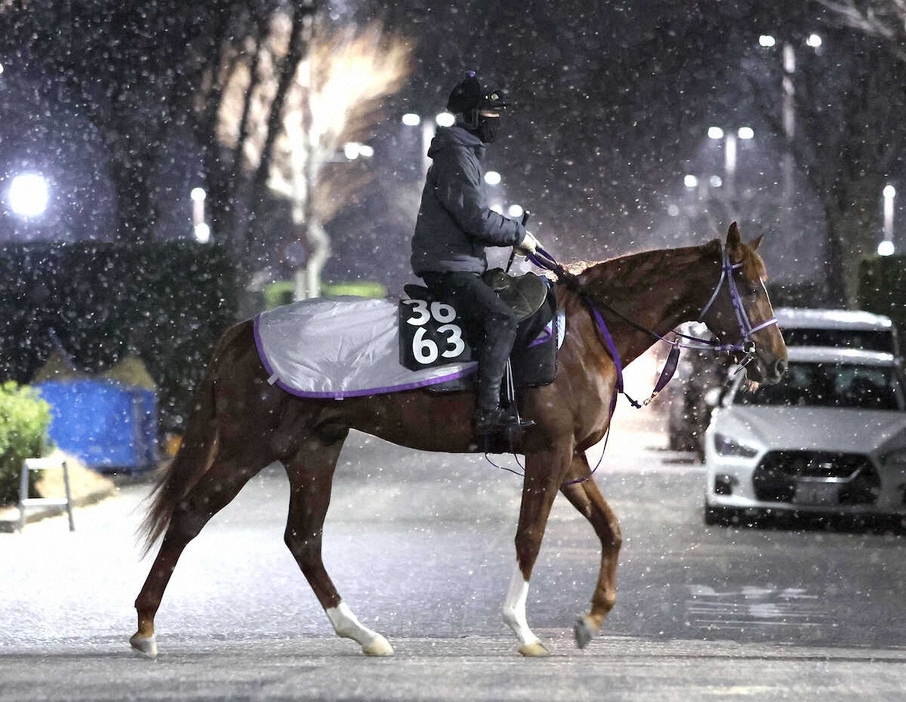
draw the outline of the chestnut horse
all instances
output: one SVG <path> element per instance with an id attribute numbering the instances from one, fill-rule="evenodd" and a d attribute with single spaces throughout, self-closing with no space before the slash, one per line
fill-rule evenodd
<path id="1" fill-rule="evenodd" d="M 724 343 L 747 347 L 749 380 L 767 383 L 778 382 L 786 367 L 786 349 L 763 283 L 766 268 L 756 250 L 761 238 L 744 244 L 734 222 L 724 243 L 717 239 L 700 246 L 640 253 L 592 265 L 569 281 L 554 285 L 558 306 L 565 313 L 566 327 L 554 383 L 519 393 L 521 415 L 533 421 L 513 450 L 525 456 L 524 482 L 515 541 L 516 565 L 503 608 L 503 618 L 516 635 L 522 655 L 548 655 L 548 651 L 528 626 L 525 613 L 529 584 L 553 501 L 559 490 L 587 518 L 600 540 L 602 551 L 599 575 L 588 613 L 580 616 L 574 630 L 580 648 L 596 635 L 615 602 L 617 559 L 621 543 L 618 521 L 594 481 L 584 452 L 602 439 L 608 429 L 619 376 L 612 352 L 627 364 L 682 322 L 699 319 Z M 367 655 L 392 655 L 393 649 L 384 637 L 361 624 L 336 589 L 322 562 L 322 527 L 328 507 L 334 469 L 350 428 L 414 449 L 445 452 L 475 452 L 476 444 L 471 421 L 475 400 L 472 392 L 433 394 L 423 389 L 340 400 L 299 398 L 271 385 L 258 355 L 250 320 L 229 329 L 219 344 L 200 391 L 199 402 L 181 447 L 155 489 L 144 526 L 148 549 L 163 534 L 163 542 L 135 603 L 139 627 L 129 642 L 148 657 L 158 653 L 153 620 L 182 550 L 255 474 L 276 460 L 284 465 L 292 490 L 284 539 L 338 635 L 355 640 Z M 595 317 L 606 319 L 614 346 L 608 351 Z"/>

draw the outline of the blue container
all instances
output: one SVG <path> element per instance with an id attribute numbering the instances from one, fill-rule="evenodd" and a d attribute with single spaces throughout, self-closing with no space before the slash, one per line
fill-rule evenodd
<path id="1" fill-rule="evenodd" d="M 106 380 L 80 379 L 65 381 L 48 381 L 34 386 L 51 407 L 50 439 L 62 450 L 79 458 L 89 467 L 100 472 L 141 472 L 155 467 L 158 459 L 157 430 L 157 398 L 154 391 Z"/>

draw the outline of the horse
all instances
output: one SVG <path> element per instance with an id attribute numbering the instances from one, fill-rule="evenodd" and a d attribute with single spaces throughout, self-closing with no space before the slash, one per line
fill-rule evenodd
<path id="1" fill-rule="evenodd" d="M 734 221 L 724 242 L 719 237 L 699 246 L 646 251 L 597 263 L 552 284 L 558 307 L 565 315 L 565 332 L 553 383 L 517 393 L 522 416 L 534 423 L 515 439 L 512 452 L 524 455 L 524 476 L 515 542 L 516 561 L 502 613 L 524 656 L 550 656 L 550 650 L 530 629 L 525 611 L 530 581 L 554 499 L 559 491 L 590 523 L 602 545 L 599 573 L 588 613 L 580 615 L 574 626 L 575 644 L 584 648 L 598 632 L 616 600 L 616 577 L 621 535 L 617 518 L 596 485 L 585 451 L 602 440 L 609 428 L 615 396 L 622 382 L 617 357 L 627 364 L 685 321 L 701 320 L 722 344 L 746 351 L 746 371 L 750 382 L 776 383 L 786 369 L 786 348 L 763 282 L 766 277 L 764 261 L 756 251 L 762 238 L 745 243 Z M 345 439 L 351 428 L 412 449 L 453 453 L 477 451 L 472 421 L 475 398 L 471 390 L 439 394 L 420 389 L 335 400 L 297 397 L 268 383 L 268 376 L 256 350 L 251 319 L 226 330 L 203 379 L 182 445 L 154 488 L 142 527 L 146 554 L 163 535 L 161 545 L 135 603 L 139 625 L 129 643 L 148 658 L 158 655 L 154 621 L 168 582 L 184 548 L 254 475 L 277 460 L 283 465 L 292 490 L 284 540 L 338 636 L 353 639 L 367 655 L 393 655 L 393 648 L 385 637 L 363 625 L 337 591 L 322 561 L 322 530 L 330 499 L 333 474 Z"/>

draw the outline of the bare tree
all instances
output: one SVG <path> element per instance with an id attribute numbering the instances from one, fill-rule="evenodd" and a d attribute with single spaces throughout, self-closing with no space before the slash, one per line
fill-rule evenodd
<path id="1" fill-rule="evenodd" d="M 278 14 L 271 18 L 266 40 L 254 44 L 255 61 L 234 67 L 225 86 L 218 132 L 221 141 L 243 160 L 243 169 L 254 173 L 253 181 L 290 200 L 295 238 L 307 242 L 308 256 L 304 271 L 296 273 L 296 298 L 315 297 L 320 293 L 320 273 L 330 254 L 329 239 L 323 227 L 371 176 L 367 171 L 331 168 L 335 164 L 369 153 L 363 143 L 381 115 L 381 99 L 397 90 L 408 73 L 409 45 L 399 36 L 386 34 L 380 22 L 372 22 L 363 29 L 332 26 L 326 17 L 308 17 L 300 35 L 308 49 L 289 81 L 282 69 L 292 52 L 296 26 L 287 14 Z M 273 107 L 281 89 L 285 89 L 280 111 Z M 252 230 L 246 233 L 246 252 L 250 251 Z"/>
<path id="2" fill-rule="evenodd" d="M 855 302 L 859 261 L 874 252 L 880 227 L 880 194 L 888 179 L 899 174 L 902 167 L 906 136 L 901 117 L 906 97 L 906 0 L 817 0 L 831 11 L 827 22 L 834 31 L 833 39 L 848 50 L 848 55 L 802 80 L 796 98 L 801 134 L 789 147 L 821 197 L 825 209 L 828 231 L 825 268 L 832 302 Z"/>
<path id="3" fill-rule="evenodd" d="M 822 32 L 821 52 L 805 49 L 795 52 L 795 63 L 785 59 L 804 36 L 794 25 L 784 37 L 784 62 L 765 61 L 760 52 L 751 52 L 744 65 L 762 116 L 777 135 L 784 135 L 784 147 L 820 201 L 824 214 L 825 239 L 812 249 L 817 257 L 823 255 L 824 283 L 829 304 L 847 306 L 856 303 L 859 265 L 865 256 L 874 254 L 881 229 L 881 193 L 889 178 L 900 170 L 906 136 L 901 117 L 906 98 L 903 87 L 906 76 L 906 64 L 892 60 L 880 41 L 864 37 L 839 24 L 827 22 Z M 778 104 L 777 87 L 784 86 L 784 100 Z"/>
<path id="4" fill-rule="evenodd" d="M 819 3 L 833 12 L 839 22 L 853 29 L 885 41 L 889 46 L 891 52 L 898 60 L 906 62 L 906 0 L 818 0 Z"/>
<path id="5" fill-rule="evenodd" d="M 180 0 L 148 0 L 126 3 L 115 0 L 95 0 L 89 3 L 72 0 L 6 0 L 0 4 L 0 48 L 6 56 L 16 56 L 19 69 L 34 72 L 34 83 L 58 101 L 67 102 L 91 121 L 107 146 L 113 183 L 117 192 L 119 226 L 116 238 L 137 242 L 151 237 L 160 194 L 154 192 L 152 172 L 167 155 L 175 132 L 189 130 L 202 151 L 213 227 L 219 241 L 230 242 L 255 196 L 241 176 L 240 160 L 226 153 L 216 136 L 226 82 L 241 64 L 258 59 L 254 46 L 263 42 L 270 18 L 277 12 L 290 16 L 297 31 L 278 71 L 287 77 L 270 104 L 277 115 L 266 120 L 277 130 L 284 97 L 306 48 L 300 27 L 316 10 L 316 0 L 209 0 L 203 3 L 187 3 Z M 240 150 L 245 138 L 241 132 L 237 141 Z"/>

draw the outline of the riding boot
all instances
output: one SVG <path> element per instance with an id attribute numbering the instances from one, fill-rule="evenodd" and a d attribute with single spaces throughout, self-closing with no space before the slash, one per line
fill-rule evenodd
<path id="1" fill-rule="evenodd" d="M 477 397 L 477 406 L 475 412 L 475 434 L 481 436 L 503 432 L 512 433 L 534 423 L 521 420 L 512 407 L 501 407 L 501 398 L 502 372 L 498 373 L 498 368 L 505 372 L 508 348 L 502 349 L 505 353 L 501 359 L 499 349 L 489 345 L 479 362 Z"/>

